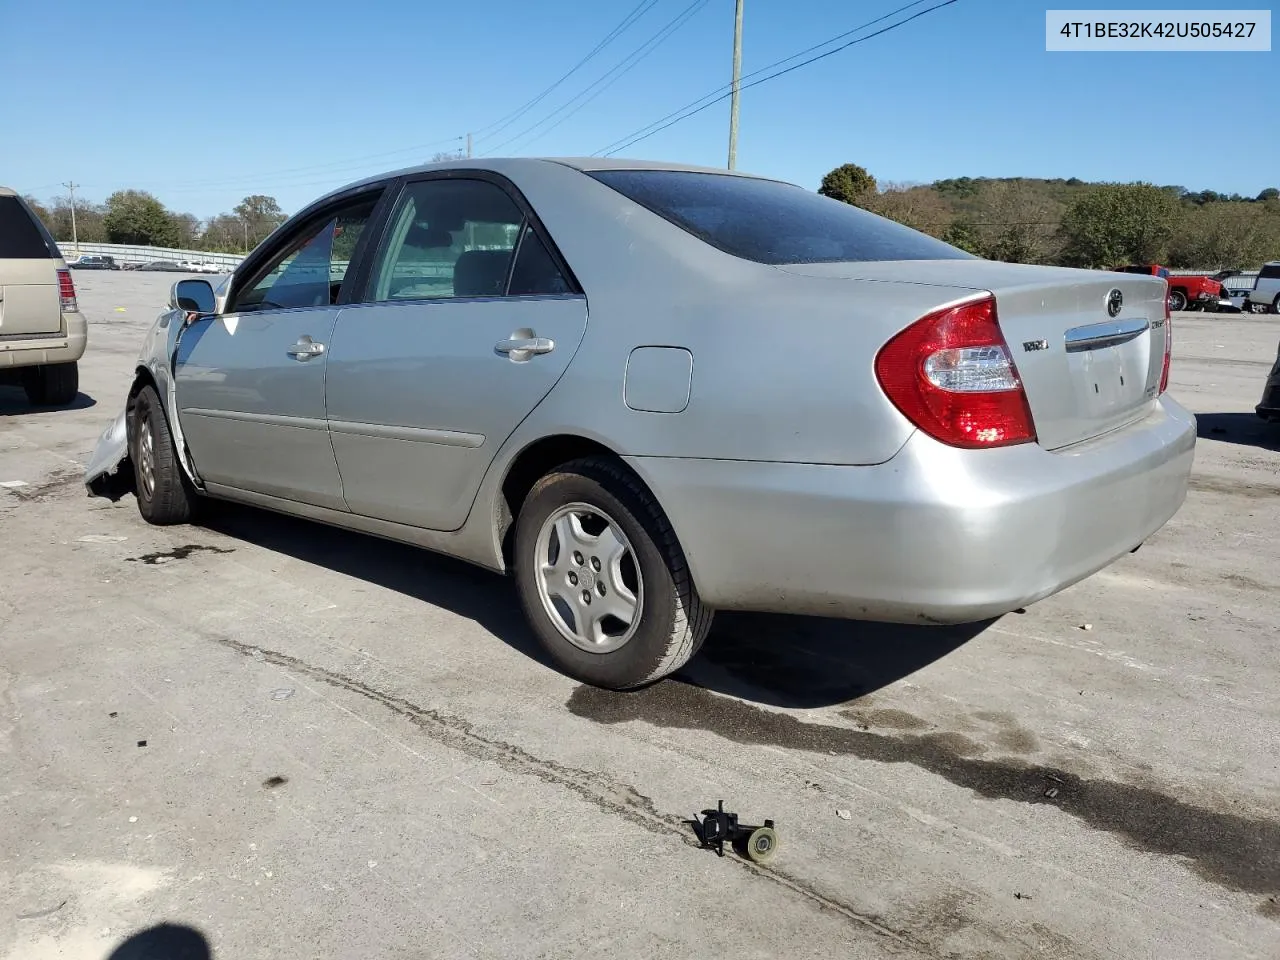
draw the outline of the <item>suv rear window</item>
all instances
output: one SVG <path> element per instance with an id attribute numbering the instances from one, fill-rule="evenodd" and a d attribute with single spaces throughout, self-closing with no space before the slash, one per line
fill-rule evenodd
<path id="1" fill-rule="evenodd" d="M 1266 264 L 1261 269 L 1259 275 L 1259 279 L 1269 279 L 1280 278 L 1280 264 Z"/>
<path id="2" fill-rule="evenodd" d="M 732 255 L 764 264 L 941 259 L 974 259 L 971 255 L 941 241 L 858 208 L 786 183 L 725 174 L 656 170 L 593 171 L 589 175 L 711 245 Z"/>
<path id="3" fill-rule="evenodd" d="M 16 196 L 0 196 L 0 259 L 50 259 L 53 255 L 47 233 Z"/>

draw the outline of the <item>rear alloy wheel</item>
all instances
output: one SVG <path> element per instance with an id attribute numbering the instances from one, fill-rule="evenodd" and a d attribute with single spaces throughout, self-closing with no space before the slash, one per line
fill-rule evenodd
<path id="1" fill-rule="evenodd" d="M 617 462 L 593 456 L 566 464 L 539 480 L 528 495 L 516 520 L 515 571 L 524 612 L 542 645 L 556 665 L 568 675 L 595 686 L 626 690 L 652 682 L 680 668 L 697 652 L 710 626 L 712 612 L 700 602 L 680 546 L 663 511 L 635 477 Z"/>
<path id="2" fill-rule="evenodd" d="M 135 486 L 139 511 L 147 522 L 157 525 L 183 524 L 190 520 L 197 495 L 184 474 L 175 449 L 165 414 L 155 389 L 148 385 L 141 390 L 135 401 L 130 432 L 130 452 L 135 474 Z"/>
<path id="3" fill-rule="evenodd" d="M 1169 297 L 1169 308 L 1171 312 L 1175 312 L 1184 311 L 1187 306 L 1187 300 L 1185 294 L 1180 291 L 1176 290 L 1170 292 Z"/>
<path id="4" fill-rule="evenodd" d="M 65 406 L 74 401 L 78 393 L 78 365 L 75 361 L 70 363 L 50 364 L 23 369 L 22 381 L 24 389 L 30 403 L 37 406 Z"/>

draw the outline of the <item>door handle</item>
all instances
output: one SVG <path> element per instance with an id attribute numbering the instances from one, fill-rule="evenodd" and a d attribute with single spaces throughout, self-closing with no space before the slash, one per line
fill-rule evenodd
<path id="1" fill-rule="evenodd" d="M 538 337 L 524 337 L 526 338 L 510 339 L 501 341 L 494 346 L 497 353 L 508 355 L 511 360 L 517 362 L 527 361 L 530 357 L 551 352 L 555 345 L 553 339 Z"/>
<path id="2" fill-rule="evenodd" d="M 285 352 L 289 355 L 302 363 L 325 353 L 325 344 L 312 341 L 310 337 L 304 336 Z"/>

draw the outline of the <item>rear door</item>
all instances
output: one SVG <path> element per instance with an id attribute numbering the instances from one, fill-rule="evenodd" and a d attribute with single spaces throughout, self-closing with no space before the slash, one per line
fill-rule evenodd
<path id="1" fill-rule="evenodd" d="M 340 480 L 325 420 L 324 391 L 329 348 L 349 265 L 381 193 L 381 188 L 318 211 L 284 234 L 236 288 L 223 314 L 196 320 L 179 341 L 175 366 L 176 398 L 183 432 L 199 474 L 205 482 L 345 511 Z"/>
<path id="2" fill-rule="evenodd" d="M 412 180 L 403 189 L 390 218 L 380 250 L 370 267 L 365 303 L 346 307 L 339 316 L 327 372 L 326 411 L 347 505 L 357 514 L 433 529 L 452 530 L 462 525 L 495 452 L 561 377 L 586 330 L 587 303 L 534 214 L 508 183 L 477 174 Z"/>
<path id="3" fill-rule="evenodd" d="M 57 274 L 57 247 L 17 196 L 0 193 L 0 339 L 19 339 L 59 334 L 63 331 Z"/>

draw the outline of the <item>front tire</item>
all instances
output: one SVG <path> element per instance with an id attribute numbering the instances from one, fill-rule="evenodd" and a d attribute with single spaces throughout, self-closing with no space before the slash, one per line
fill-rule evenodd
<path id="1" fill-rule="evenodd" d="M 621 690 L 644 686 L 679 669 L 698 651 L 710 627 L 713 612 L 702 604 L 671 525 L 658 504 L 633 475 L 617 462 L 603 457 L 588 457 L 565 464 L 536 482 L 520 509 L 515 532 L 515 575 L 524 613 L 547 654 L 564 673 L 593 686 Z"/>
<path id="2" fill-rule="evenodd" d="M 1169 298 L 1169 308 L 1171 312 L 1175 312 L 1184 311 L 1187 307 L 1187 299 L 1184 293 L 1178 290 L 1170 291 Z"/>
<path id="3" fill-rule="evenodd" d="M 135 487 L 139 511 L 147 522 L 157 525 L 170 525 L 186 523 L 191 519 L 197 495 L 183 472 L 161 402 L 154 388 L 149 385 L 143 387 L 135 400 L 130 435 L 130 453 L 135 475 Z"/>
<path id="4" fill-rule="evenodd" d="M 22 379 L 24 390 L 30 403 L 37 406 L 65 406 L 73 402 L 78 394 L 78 362 L 48 364 L 24 369 Z"/>

